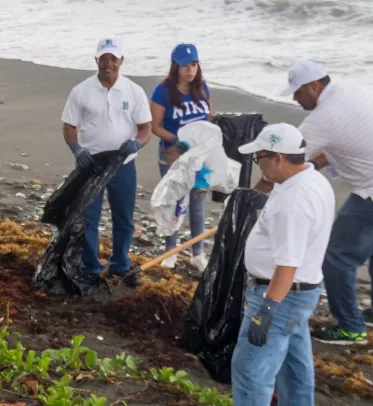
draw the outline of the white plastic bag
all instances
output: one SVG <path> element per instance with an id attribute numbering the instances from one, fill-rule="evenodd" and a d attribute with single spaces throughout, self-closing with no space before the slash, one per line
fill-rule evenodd
<path id="1" fill-rule="evenodd" d="M 157 232 L 169 236 L 179 229 L 187 212 L 189 203 L 189 194 L 192 188 L 202 184 L 204 188 L 230 194 L 238 186 L 241 164 L 227 157 L 223 148 L 223 137 L 220 127 L 207 121 L 197 121 L 186 125 L 179 130 L 178 135 L 179 140 L 187 142 L 190 149 L 182 155 L 172 165 L 165 176 L 160 180 L 151 197 L 151 205 L 154 217 L 157 224 Z M 202 173 L 208 172 L 204 177 L 202 182 L 196 183 L 196 179 L 202 168 Z"/>

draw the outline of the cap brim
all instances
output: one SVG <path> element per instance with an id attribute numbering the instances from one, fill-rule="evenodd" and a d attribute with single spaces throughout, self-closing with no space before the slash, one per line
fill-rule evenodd
<path id="1" fill-rule="evenodd" d="M 293 87 L 289 87 L 287 88 L 278 94 L 281 96 L 289 96 L 296 92 L 299 89 L 297 89 Z"/>
<path id="2" fill-rule="evenodd" d="M 258 143 L 254 141 L 254 142 L 246 144 L 243 145 L 238 148 L 238 151 L 242 154 L 251 154 L 259 151 L 263 149 Z"/>
<path id="3" fill-rule="evenodd" d="M 98 58 L 100 58 L 102 55 L 107 54 L 111 54 L 117 58 L 118 58 L 118 59 L 122 57 L 123 55 L 122 56 L 119 52 L 104 50 L 99 52 L 97 52 L 95 57 Z"/>
<path id="4" fill-rule="evenodd" d="M 177 65 L 182 66 L 184 66 L 192 62 L 199 62 L 198 58 L 193 57 L 189 57 L 187 58 L 175 60 L 174 61 Z"/>

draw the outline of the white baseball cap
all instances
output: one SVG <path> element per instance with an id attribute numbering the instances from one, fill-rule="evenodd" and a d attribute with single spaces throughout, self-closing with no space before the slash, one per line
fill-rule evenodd
<path id="1" fill-rule="evenodd" d="M 104 38 L 98 42 L 97 47 L 96 58 L 100 58 L 103 54 L 108 53 L 112 54 L 113 55 L 117 58 L 121 58 L 123 55 L 123 48 L 121 43 L 118 39 L 114 38 Z"/>
<path id="2" fill-rule="evenodd" d="M 251 154 L 263 150 L 287 154 L 301 154 L 305 153 L 305 148 L 300 146 L 304 139 L 302 135 L 298 129 L 292 125 L 284 123 L 277 123 L 279 124 L 268 125 L 262 130 L 253 142 L 239 146 L 238 151 L 242 154 Z"/>
<path id="3" fill-rule="evenodd" d="M 322 65 L 309 60 L 300 60 L 295 63 L 290 69 L 288 76 L 288 88 L 279 94 L 282 96 L 287 96 L 292 94 L 296 92 L 300 87 L 304 85 L 323 78 L 328 75 L 324 69 Z"/>

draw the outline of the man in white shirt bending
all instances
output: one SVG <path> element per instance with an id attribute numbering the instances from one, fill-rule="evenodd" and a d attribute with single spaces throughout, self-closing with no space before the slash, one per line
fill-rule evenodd
<path id="1" fill-rule="evenodd" d="M 331 312 L 337 322 L 335 326 L 315 329 L 311 336 L 322 342 L 345 345 L 350 344 L 365 344 L 367 340 L 366 325 L 373 326 L 373 312 L 371 308 L 362 313 L 358 307 L 356 299 L 356 271 L 373 253 L 373 95 L 357 83 L 347 81 L 336 84 L 332 83 L 327 73 L 321 65 L 307 60 L 302 60 L 295 63 L 290 69 L 288 82 L 289 88 L 282 94 L 293 94 L 293 98 L 306 110 L 311 111 L 299 127 L 307 143 L 306 158 L 312 160 L 318 169 L 331 164 L 336 172 L 346 183 L 350 190 L 350 195 L 339 210 L 333 228 L 323 267 L 324 278 Z M 369 271 L 373 279 L 373 262 L 371 258 Z"/>
<path id="2" fill-rule="evenodd" d="M 73 88 L 66 103 L 62 116 L 64 138 L 75 157 L 77 166 L 87 170 L 93 170 L 93 154 L 119 149 L 125 155 L 135 154 L 151 139 L 151 115 L 147 96 L 141 87 L 119 73 L 123 60 L 123 50 L 121 42 L 114 38 L 106 38 L 98 42 L 95 58 L 98 68 L 98 73 L 90 77 Z M 133 216 L 136 194 L 136 175 L 135 160 L 131 161 L 121 166 L 107 186 L 108 198 L 112 214 L 113 230 L 113 253 L 109 260 L 109 275 L 124 277 L 131 264 L 128 254 L 134 229 Z M 85 242 L 83 254 L 83 268 L 85 272 L 101 274 L 103 266 L 99 261 L 99 236 L 98 229 L 103 199 L 102 194 L 85 210 L 86 226 Z M 126 286 L 135 287 L 138 283 L 138 276 L 134 275 L 124 280 Z"/>
<path id="3" fill-rule="evenodd" d="M 245 251 L 245 265 L 250 279 L 246 297 L 248 304 L 246 308 L 235 350 L 232 359 L 232 383 L 234 406 L 270 406 L 275 382 L 280 405 L 314 406 L 314 372 L 311 341 L 308 321 L 318 302 L 323 278 L 322 265 L 334 218 L 335 200 L 333 189 L 324 176 L 314 169 L 313 164 L 305 164 L 305 149 L 306 143 L 298 129 L 288 124 L 281 123 L 265 127 L 254 142 L 240 147 L 239 151 L 244 154 L 255 153 L 254 162 L 258 163 L 263 174 L 275 186 L 247 240 Z"/>

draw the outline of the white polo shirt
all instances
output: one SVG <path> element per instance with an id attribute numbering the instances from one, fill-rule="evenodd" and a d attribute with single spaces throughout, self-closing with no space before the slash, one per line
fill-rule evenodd
<path id="1" fill-rule="evenodd" d="M 288 266 L 297 268 L 295 275 L 294 282 L 300 282 L 314 284 L 320 283 L 323 279 L 322 266 L 330 235 L 335 213 L 335 199 L 334 192 L 329 182 L 322 174 L 315 170 L 312 164 L 308 164 L 305 170 L 291 177 L 281 184 L 276 184 L 248 238 L 245 247 L 245 266 L 250 276 L 270 280 L 277 266 Z"/>
<path id="2" fill-rule="evenodd" d="M 118 149 L 127 140 L 136 138 L 137 133 L 137 124 L 147 123 L 152 120 L 148 99 L 143 89 L 138 85 L 121 74 L 111 89 L 103 88 L 96 73 L 73 88 L 67 100 L 62 116 L 62 121 L 78 128 L 78 143 L 92 154 Z"/>
<path id="3" fill-rule="evenodd" d="M 365 199 L 373 196 L 373 94 L 355 82 L 346 82 L 337 84 L 329 83 L 319 97 L 316 108 L 305 118 L 299 129 L 307 143 L 306 151 L 307 159 L 312 158 L 323 152 L 329 162 L 335 169 L 338 175 L 347 183 L 351 192 Z"/>

